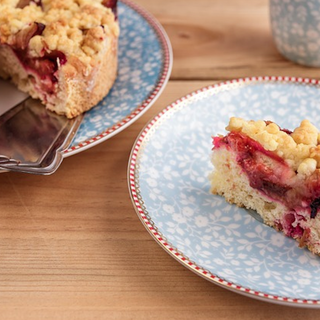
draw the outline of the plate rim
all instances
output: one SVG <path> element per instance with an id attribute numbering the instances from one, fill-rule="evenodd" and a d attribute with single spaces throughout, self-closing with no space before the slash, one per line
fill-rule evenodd
<path id="1" fill-rule="evenodd" d="M 280 76 L 255 76 L 251 77 L 241 78 L 221 82 L 201 88 L 185 95 L 170 104 L 162 110 L 146 124 L 137 137 L 133 145 L 129 158 L 127 170 L 127 180 L 130 197 L 134 208 L 140 220 L 149 233 L 159 246 L 172 257 L 185 267 L 195 273 L 199 276 L 219 286 L 242 295 L 263 301 L 282 305 L 309 308 L 320 308 L 320 299 L 304 299 L 270 294 L 248 288 L 223 279 L 209 271 L 199 266 L 167 241 L 157 229 L 152 219 L 148 219 L 148 214 L 143 205 L 143 200 L 136 187 L 137 177 L 137 167 L 139 156 L 143 146 L 144 139 L 156 123 L 169 111 L 177 107 L 182 103 L 187 101 L 200 94 L 207 91 L 225 87 L 234 84 L 240 84 L 245 85 L 257 83 L 284 83 L 317 86 L 320 90 L 320 80 L 302 77 Z"/>
<path id="2" fill-rule="evenodd" d="M 160 77 L 153 91 L 149 93 L 149 96 L 138 105 L 132 112 L 115 124 L 97 135 L 91 138 L 77 144 L 77 145 L 67 148 L 63 153 L 64 158 L 68 157 L 86 150 L 110 138 L 119 133 L 130 125 L 146 112 L 158 98 L 164 89 L 170 77 L 173 63 L 173 54 L 171 42 L 166 32 L 158 20 L 148 11 L 131 0 L 119 0 L 123 3 L 138 13 L 141 17 L 145 19 L 155 32 L 158 38 L 162 48 L 164 60 L 160 74 Z"/>

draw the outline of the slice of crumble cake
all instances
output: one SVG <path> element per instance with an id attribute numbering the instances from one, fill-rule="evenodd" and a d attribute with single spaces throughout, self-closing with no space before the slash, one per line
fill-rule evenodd
<path id="1" fill-rule="evenodd" d="M 231 119 L 226 129 L 230 132 L 224 136 L 217 136 L 213 138 L 213 145 L 212 162 L 215 168 L 210 176 L 212 193 L 224 196 L 227 201 L 242 207 L 255 210 L 263 219 L 266 224 L 297 240 L 301 247 L 306 246 L 315 254 L 320 254 L 320 137 L 318 129 L 307 120 L 303 120 L 300 125 L 293 131 L 283 129 L 271 121 L 248 121 L 235 117 Z"/>

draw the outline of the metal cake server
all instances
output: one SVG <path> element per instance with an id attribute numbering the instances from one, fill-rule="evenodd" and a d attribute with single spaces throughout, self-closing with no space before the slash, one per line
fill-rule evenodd
<path id="1" fill-rule="evenodd" d="M 47 110 L 39 101 L 31 98 L 27 98 L 0 116 L 0 171 L 12 171 L 47 175 L 55 172 L 63 160 L 63 153 L 69 146 L 81 123 L 83 116 L 79 116 L 71 120 Z"/>
<path id="2" fill-rule="evenodd" d="M 251 209 L 246 209 L 247 212 L 255 219 L 259 222 L 264 223 L 263 218 L 255 211 Z"/>

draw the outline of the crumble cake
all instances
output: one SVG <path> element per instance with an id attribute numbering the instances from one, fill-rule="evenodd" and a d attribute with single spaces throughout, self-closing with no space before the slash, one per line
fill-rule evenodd
<path id="1" fill-rule="evenodd" d="M 224 136 L 217 136 L 213 138 L 213 145 L 212 162 L 215 168 L 210 176 L 212 194 L 223 195 L 227 201 L 241 207 L 256 210 L 266 224 L 282 232 L 287 236 L 296 239 L 301 247 L 306 246 L 311 252 L 320 255 L 320 135 L 318 129 L 307 120 L 302 120 L 301 125 L 292 131 L 283 129 L 271 121 L 247 121 L 240 118 L 232 117 L 226 129 L 230 132 Z"/>
<path id="2" fill-rule="evenodd" d="M 0 0 L 0 76 L 5 79 L 10 79 L 21 90 L 30 94 L 33 98 L 40 99 L 47 108 L 59 114 L 72 118 L 89 109 L 95 105 L 108 93 L 114 82 L 117 74 L 117 51 L 119 31 L 116 8 L 117 0 Z"/>

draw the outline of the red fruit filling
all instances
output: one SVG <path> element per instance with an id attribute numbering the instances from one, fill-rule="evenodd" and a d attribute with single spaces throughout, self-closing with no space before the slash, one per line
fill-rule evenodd
<path id="1" fill-rule="evenodd" d="M 304 229 L 301 227 L 300 222 L 305 220 L 306 219 L 302 216 L 293 211 L 291 212 L 286 214 L 283 219 L 282 222 L 282 228 L 285 234 L 291 237 L 296 238 L 300 238 L 302 237 L 304 233 Z"/>
<path id="2" fill-rule="evenodd" d="M 31 3 L 33 3 L 37 5 L 38 6 L 42 7 L 42 0 L 20 0 L 17 5 L 16 7 L 19 8 L 23 9 L 23 8 L 27 6 Z"/>
<path id="3" fill-rule="evenodd" d="M 45 25 L 41 23 L 35 22 L 32 23 L 25 28 L 21 30 L 15 35 L 13 44 L 12 45 L 13 48 L 19 50 L 25 50 L 28 46 L 29 42 L 31 38 L 37 35 L 41 35 L 42 34 L 44 29 L 45 29 Z"/>
<path id="4" fill-rule="evenodd" d="M 43 50 L 43 56 L 39 58 L 30 57 L 28 50 L 28 46 L 31 38 L 37 35 L 41 35 L 46 26 L 42 23 L 34 22 L 27 27 L 23 29 L 16 34 L 13 42 L 11 48 L 25 69 L 30 75 L 34 76 L 36 75 L 40 80 L 40 89 L 47 94 L 52 94 L 55 90 L 55 84 L 57 81 L 55 74 L 59 67 L 60 66 L 66 63 L 67 60 L 65 54 L 57 50 L 49 52 L 49 53 Z M 40 1 L 36 2 L 40 4 Z"/>
<path id="5" fill-rule="evenodd" d="M 62 65 L 66 63 L 66 57 L 62 52 L 58 51 L 53 51 L 49 53 L 45 53 L 43 57 L 39 58 L 31 58 L 27 56 L 23 56 L 20 51 L 14 51 L 23 65 L 25 69 L 30 71 L 30 73 L 36 74 L 41 80 L 41 90 L 45 91 L 46 93 L 50 94 L 54 93 L 55 84 L 57 81 L 55 74 L 59 67 L 59 65 Z"/>
<path id="6" fill-rule="evenodd" d="M 226 137 L 213 137 L 214 148 L 226 147 L 236 153 L 236 161 L 248 178 L 251 187 L 258 190 L 272 200 L 280 202 L 287 206 L 289 212 L 283 227 L 290 234 L 294 233 L 301 234 L 299 223 L 303 217 L 296 212 L 308 210 L 311 218 L 315 218 L 318 212 L 320 205 L 320 174 L 316 171 L 301 184 L 301 180 L 297 181 L 292 179 L 296 174 L 285 162 L 283 159 L 274 153 L 265 149 L 261 144 L 242 133 L 236 132 L 230 132 Z M 293 215 L 295 223 L 293 228 L 291 222 Z M 286 226 L 288 223 L 295 231 Z"/>
<path id="7" fill-rule="evenodd" d="M 231 132 L 225 138 L 214 138 L 214 142 L 215 148 L 225 145 L 229 148 L 236 152 L 237 156 L 236 160 L 248 177 L 252 188 L 257 189 L 271 198 L 280 200 L 290 188 L 290 187 L 281 182 L 290 174 L 289 169 L 282 158 L 278 156 L 274 153 L 263 148 L 261 144 L 253 140 L 244 134 L 235 132 Z M 265 164 L 263 157 L 271 159 L 277 169 L 277 174 L 275 173 L 273 168 Z"/>

